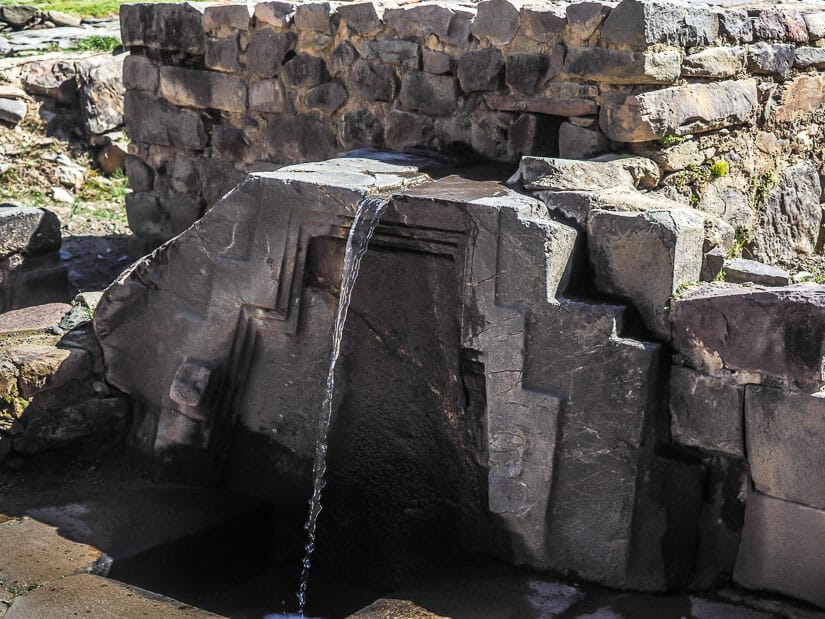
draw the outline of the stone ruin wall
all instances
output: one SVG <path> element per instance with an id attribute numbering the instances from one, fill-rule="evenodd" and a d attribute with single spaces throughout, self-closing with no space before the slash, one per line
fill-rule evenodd
<path id="1" fill-rule="evenodd" d="M 375 148 L 401 151 L 418 147 L 511 163 L 528 154 L 580 158 L 629 151 L 653 158 L 661 171 L 648 188 L 725 219 L 762 261 L 777 261 L 814 250 L 819 234 L 820 210 L 803 208 L 787 221 L 765 217 L 761 207 L 779 185 L 784 195 L 819 192 L 818 173 L 822 154 L 818 107 L 825 97 L 825 46 L 825 12 L 809 7 L 722 8 L 646 1 L 512 4 L 504 0 L 489 0 L 478 4 L 264 3 L 241 5 L 144 4 L 124 6 L 121 13 L 123 44 L 132 52 L 125 65 L 127 131 L 133 143 L 127 170 L 134 191 L 127 203 L 131 227 L 147 249 L 185 229 L 248 171 L 271 169 L 275 165 L 327 158 L 352 149 Z M 722 158 L 729 167 L 725 178 L 714 177 L 709 166 Z"/>
<path id="2" fill-rule="evenodd" d="M 499 249 L 488 254 L 496 270 L 496 291 L 477 309 L 495 325 L 509 293 L 524 312 L 502 354 L 483 353 L 488 393 L 489 507 L 516 543 L 503 554 L 515 562 L 576 573 L 592 581 L 630 588 L 709 587 L 729 582 L 781 592 L 825 606 L 821 582 L 825 528 L 821 446 L 825 440 L 822 362 L 825 348 L 823 288 L 811 285 L 772 287 L 714 283 L 691 287 L 698 279 L 735 281 L 731 256 L 748 253 L 766 262 L 804 263 L 821 245 L 822 112 L 825 92 L 825 12 L 803 8 L 706 8 L 655 0 L 522 6 L 491 0 L 477 4 L 377 6 L 372 4 L 130 5 L 122 8 L 123 40 L 131 53 L 124 66 L 127 129 L 134 144 L 126 166 L 133 190 L 127 203 L 131 227 L 148 247 L 183 231 L 248 171 L 276 169 L 280 164 L 325 159 L 345 150 L 429 148 L 521 165 L 512 182 L 530 200 L 549 236 L 543 250 L 532 239 L 508 268 L 506 226 L 498 221 Z M 112 382 L 138 398 L 145 410 L 144 449 L 187 447 L 197 451 L 209 442 L 197 377 L 227 370 L 228 343 L 247 337 L 235 328 L 235 302 L 220 285 L 239 286 L 238 300 L 284 296 L 257 288 L 263 262 L 238 265 L 210 249 L 235 238 L 235 224 L 255 228 L 271 201 L 243 193 L 260 184 L 262 194 L 300 196 L 289 208 L 321 231 L 330 227 L 321 196 L 349 195 L 332 208 L 341 217 L 365 190 L 346 177 L 347 170 L 378 179 L 380 164 L 335 162 L 252 177 L 195 227 L 137 266 L 106 294 L 96 320 Z M 548 439 L 537 416 L 517 421 L 527 448 L 512 449 L 501 441 L 514 421 L 495 401 L 493 365 L 510 356 L 523 364 L 523 393 L 546 394 L 553 433 Z M 170 342 L 186 341 L 202 359 L 158 354 L 154 342 L 140 342 L 157 377 L 137 380 L 124 350 L 134 351 L 144 329 L 168 329 Z M 435 182 L 436 199 L 473 214 L 492 204 L 454 194 Z M 528 199 L 501 187 L 478 192 L 516 211 Z M 512 509 L 512 488 L 522 485 L 543 498 L 523 513 Z M 537 439 L 553 466 L 549 488 L 534 481 L 547 475 L 528 448 Z M 533 286 L 544 277 L 548 298 L 522 297 L 517 285 Z M 407 190 L 385 189 L 402 205 L 430 200 Z M 513 273 L 543 260 L 549 272 L 513 281 Z M 613 152 L 634 156 L 576 162 Z M 211 274 L 235 268 L 229 280 Z M 188 275 L 186 263 L 204 269 Z"/>

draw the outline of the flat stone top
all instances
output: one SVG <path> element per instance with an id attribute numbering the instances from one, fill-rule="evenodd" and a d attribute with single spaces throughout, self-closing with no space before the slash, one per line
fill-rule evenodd
<path id="1" fill-rule="evenodd" d="M 773 287 L 758 285 L 744 285 L 719 282 L 710 282 L 690 287 L 673 303 L 681 303 L 686 301 L 739 296 L 745 295 L 754 296 L 762 293 L 777 300 L 781 299 L 795 302 L 810 303 L 825 306 L 825 286 L 808 283 L 803 283 L 778 287 Z"/>
<path id="2" fill-rule="evenodd" d="M 57 325 L 72 306 L 64 303 L 53 303 L 14 310 L 0 314 L 0 335 L 14 332 L 40 330 Z"/>

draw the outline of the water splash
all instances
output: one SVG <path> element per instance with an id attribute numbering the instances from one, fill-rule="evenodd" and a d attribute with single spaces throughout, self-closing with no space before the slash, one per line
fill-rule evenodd
<path id="1" fill-rule="evenodd" d="M 347 239 L 337 313 L 333 334 L 332 349 L 319 424 L 319 434 L 316 445 L 313 469 L 313 490 L 309 505 L 309 514 L 304 527 L 307 533 L 307 542 L 302 562 L 299 589 L 297 595 L 299 606 L 299 615 L 303 618 L 311 563 L 311 556 L 315 548 L 317 518 L 322 510 L 321 499 L 325 483 L 327 439 L 332 417 L 333 398 L 335 386 L 335 371 L 340 352 L 344 328 L 354 286 L 358 276 L 361 262 L 381 215 L 387 204 L 387 199 L 378 197 L 366 197 L 360 202 Z"/>

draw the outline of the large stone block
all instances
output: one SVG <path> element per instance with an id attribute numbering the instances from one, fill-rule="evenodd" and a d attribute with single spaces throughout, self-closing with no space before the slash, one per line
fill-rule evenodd
<path id="1" fill-rule="evenodd" d="M 223 37 L 211 37 L 207 38 L 204 62 L 205 67 L 209 69 L 233 73 L 241 72 L 239 38 L 237 34 Z"/>
<path id="2" fill-rule="evenodd" d="M 486 39 L 497 45 L 507 44 L 513 39 L 519 27 L 520 21 L 519 10 L 506 0 L 486 0 L 477 4 L 477 13 L 471 27 L 472 34 L 479 39 Z"/>
<path id="3" fill-rule="evenodd" d="M 520 11 L 521 21 L 521 33 L 530 39 L 542 43 L 548 44 L 560 43 L 568 21 L 565 11 L 562 7 L 550 6 L 544 6 L 537 4 L 522 6 Z"/>
<path id="4" fill-rule="evenodd" d="M 789 44 L 770 44 L 763 42 L 759 42 L 749 47 L 748 54 L 748 67 L 751 72 L 758 74 L 773 75 L 783 79 L 787 78 L 794 63 L 794 46 Z"/>
<path id="5" fill-rule="evenodd" d="M 210 34 L 222 33 L 228 31 L 248 30 L 250 23 L 250 7 L 239 4 L 226 4 L 228 5 L 209 6 L 205 8 L 202 20 L 202 25 L 205 31 Z"/>
<path id="6" fill-rule="evenodd" d="M 31 256 L 59 250 L 61 243 L 60 223 L 57 217 L 51 212 L 44 209 L 28 207 L 16 206 L 8 203 L 0 204 L 0 259 L 19 253 Z"/>
<path id="7" fill-rule="evenodd" d="M 337 6 L 336 10 L 342 24 L 351 35 L 362 35 L 375 33 L 381 30 L 383 24 L 376 11 L 375 5 L 371 2 L 360 2 L 358 3 L 346 4 Z"/>
<path id="8" fill-rule="evenodd" d="M 825 468 L 825 457 L 822 446 L 825 436 L 825 399 L 820 396 L 763 386 L 747 385 L 746 389 L 745 410 L 747 450 L 751 473 L 756 489 L 764 494 L 820 509 L 825 509 L 825 490 L 821 481 Z"/>
<path id="9" fill-rule="evenodd" d="M 672 366 L 670 382 L 671 437 L 675 443 L 695 448 L 707 453 L 744 459 L 744 432 L 743 428 L 744 406 L 744 387 L 728 380 L 706 376 L 683 366 Z"/>
<path id="10" fill-rule="evenodd" d="M 113 56 L 103 56 L 87 59 L 78 63 L 77 78 L 80 108 L 87 134 L 96 135 L 115 130 L 123 124 L 123 108 L 124 84 L 123 79 L 125 54 Z"/>
<path id="11" fill-rule="evenodd" d="M 550 60 L 546 54 L 510 54 L 506 60 L 506 84 L 516 90 L 528 94 L 533 94 L 543 86 L 548 77 L 547 73 L 550 68 Z"/>
<path id="12" fill-rule="evenodd" d="M 559 136 L 558 149 L 559 157 L 569 159 L 589 159 L 603 154 L 609 151 L 610 147 L 609 139 L 597 128 L 588 128 L 579 126 L 569 122 L 563 122 L 559 127 Z"/>
<path id="13" fill-rule="evenodd" d="M 687 295 L 672 302 L 673 345 L 676 351 L 686 356 L 694 367 L 713 374 L 725 369 L 746 373 L 753 372 L 780 379 L 799 387 L 816 389 L 825 382 L 822 369 L 825 356 L 825 289 L 819 286 L 801 285 L 769 289 L 728 285 L 706 284 L 689 291 Z"/>
<path id="14" fill-rule="evenodd" d="M 784 122 L 790 122 L 819 108 L 825 101 L 825 75 L 800 75 L 789 82 L 782 93 L 779 104 L 775 109 L 774 116 L 777 121 Z"/>
<path id="15" fill-rule="evenodd" d="M 808 601 L 825 608 L 825 590 L 822 576 L 825 572 L 825 555 L 820 551 L 825 545 L 825 512 L 755 493 L 749 497 L 746 508 L 744 531 L 734 573 L 734 582 L 752 589 L 766 589 Z"/>
<path id="16" fill-rule="evenodd" d="M 720 32 L 726 35 L 735 42 L 748 43 L 753 42 L 753 24 L 746 10 L 742 9 L 735 9 L 726 7 L 725 10 L 719 12 Z"/>
<path id="17" fill-rule="evenodd" d="M 223 110 L 231 112 L 245 112 L 247 105 L 247 88 L 245 82 L 239 77 L 211 71 L 200 71 L 181 67 L 163 66 L 160 70 L 160 81 L 159 92 L 161 97 L 176 106 Z"/>
<path id="18" fill-rule="evenodd" d="M 768 191 L 760 210 L 758 228 L 759 232 L 755 236 L 752 250 L 755 256 L 764 262 L 770 263 L 780 260 L 789 260 L 798 255 L 813 255 L 816 251 L 822 219 L 822 210 L 820 204 L 821 187 L 818 173 L 813 161 L 803 161 L 785 169 L 778 180 L 778 185 Z"/>
<path id="19" fill-rule="evenodd" d="M 806 69 L 812 67 L 818 70 L 825 69 L 825 48 L 815 47 L 799 47 L 795 49 L 794 60 L 794 68 Z"/>
<path id="20" fill-rule="evenodd" d="M 196 55 L 204 53 L 205 35 L 202 25 L 202 7 L 197 7 L 189 3 L 147 4 L 122 5 L 120 10 L 121 39 L 126 48 L 135 47 L 146 47 L 171 51 L 178 51 Z"/>
<path id="21" fill-rule="evenodd" d="M 334 155 L 337 150 L 337 139 L 328 124 L 313 117 L 304 115 L 277 115 L 269 118 L 266 130 L 268 151 L 272 161 L 284 163 L 303 161 L 317 161 Z"/>
<path id="22" fill-rule="evenodd" d="M 401 87 L 398 100 L 401 107 L 406 110 L 432 114 L 450 114 L 454 112 L 457 106 L 458 98 L 458 86 L 455 78 L 448 76 L 438 76 L 419 71 L 411 71 L 403 74 L 401 81 Z"/>
<path id="23" fill-rule="evenodd" d="M 463 48 L 468 43 L 472 14 L 465 11 L 456 10 L 448 6 L 430 3 L 418 5 L 408 5 L 402 8 L 387 8 L 384 13 L 384 22 L 398 34 L 398 38 L 426 40 L 430 35 L 435 35 L 439 41 Z"/>
<path id="24" fill-rule="evenodd" d="M 658 337 L 666 341 L 670 339 L 670 327 L 667 308 L 669 300 L 680 285 L 700 280 L 704 234 L 704 217 L 699 213 L 688 209 L 674 210 L 638 213 L 601 211 L 591 211 L 587 224 L 590 261 L 594 269 L 596 286 L 600 291 L 621 296 L 631 302 L 638 309 L 647 328 Z"/>
<path id="25" fill-rule="evenodd" d="M 380 148 L 384 146 L 384 127 L 377 117 L 367 110 L 353 110 L 342 115 L 340 132 L 341 136 L 341 142 L 346 149 L 352 150 L 366 148 Z"/>
<path id="26" fill-rule="evenodd" d="M 566 13 L 567 22 L 564 37 L 565 43 L 570 47 L 579 47 L 592 45 L 599 34 L 600 26 L 609 14 L 612 7 L 604 2 L 579 2 L 566 6 Z"/>
<path id="27" fill-rule="evenodd" d="M 466 93 L 481 91 L 497 90 L 501 87 L 504 64 L 504 59 L 501 51 L 495 48 L 488 48 L 482 50 L 464 53 L 458 60 L 457 74 L 462 90 Z"/>
<path id="28" fill-rule="evenodd" d="M 286 62 L 282 71 L 282 79 L 287 86 L 308 88 L 319 85 L 329 79 L 329 75 L 327 70 L 325 61 L 321 58 L 303 53 L 298 53 L 291 59 Z"/>
<path id="29" fill-rule="evenodd" d="M 640 142 L 659 139 L 669 135 L 679 136 L 716 130 L 722 128 L 746 123 L 753 119 L 758 109 L 758 104 L 755 79 L 705 84 L 694 84 L 630 95 L 619 93 L 605 95 L 600 115 L 600 124 L 603 130 L 612 140 L 622 142 Z"/>
<path id="30" fill-rule="evenodd" d="M 347 85 L 347 89 L 361 98 L 370 101 L 392 101 L 397 93 L 398 85 L 395 70 L 390 66 L 359 59 L 354 63 Z"/>
<path id="31" fill-rule="evenodd" d="M 696 52 L 686 57 L 682 66 L 682 75 L 690 77 L 729 78 L 737 75 L 745 66 L 746 53 L 744 47 L 713 47 Z"/>
<path id="32" fill-rule="evenodd" d="M 362 56 L 369 59 L 376 59 L 388 64 L 401 66 L 413 69 L 418 69 L 420 62 L 420 47 L 418 43 L 410 41 L 392 40 L 367 40 L 361 42 L 359 46 L 359 50 Z"/>
<path id="33" fill-rule="evenodd" d="M 718 17 L 706 6 L 698 6 L 667 0 L 624 0 L 611 11 L 601 28 L 601 38 L 604 45 L 624 49 L 643 49 L 654 44 L 664 44 L 682 47 L 707 46 L 717 38 L 719 30 Z"/>
<path id="34" fill-rule="evenodd" d="M 683 52 L 674 50 L 636 52 L 601 48 L 573 48 L 567 50 L 563 69 L 565 73 L 572 77 L 584 80 L 617 84 L 672 84 L 680 77 Z"/>
<path id="35" fill-rule="evenodd" d="M 402 151 L 415 147 L 422 148 L 429 146 L 432 142 L 434 133 L 433 120 L 428 116 L 406 112 L 399 110 L 393 110 L 387 115 L 385 137 L 387 146 L 393 150 Z"/>
<path id="36" fill-rule="evenodd" d="M 267 29 L 257 29 L 252 36 L 245 51 L 245 61 L 249 70 L 263 77 L 272 77 L 279 72 L 287 55 L 295 46 L 297 38 L 293 32 L 278 32 Z"/>
<path id="37" fill-rule="evenodd" d="M 157 65 L 150 59 L 144 56 L 132 53 L 128 55 L 124 61 L 123 66 L 123 81 L 125 88 L 133 90 L 138 90 L 153 94 L 156 92 L 159 84 L 159 70 Z"/>

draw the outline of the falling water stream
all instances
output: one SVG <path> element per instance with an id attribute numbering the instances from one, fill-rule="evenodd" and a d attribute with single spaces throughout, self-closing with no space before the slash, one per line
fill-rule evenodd
<path id="1" fill-rule="evenodd" d="M 335 383 L 335 371 L 340 352 L 343 333 L 353 289 L 357 279 L 361 261 L 387 202 L 386 198 L 374 197 L 366 197 L 360 202 L 347 239 L 336 319 L 333 333 L 332 348 L 319 423 L 319 434 L 317 439 L 313 469 L 313 490 L 309 505 L 309 514 L 304 527 L 307 533 L 307 541 L 301 567 L 301 574 L 298 592 L 299 614 L 303 617 L 306 604 L 306 597 L 312 556 L 315 546 L 317 520 L 322 508 L 321 500 L 325 482 L 327 447 L 327 438 L 332 418 Z"/>

